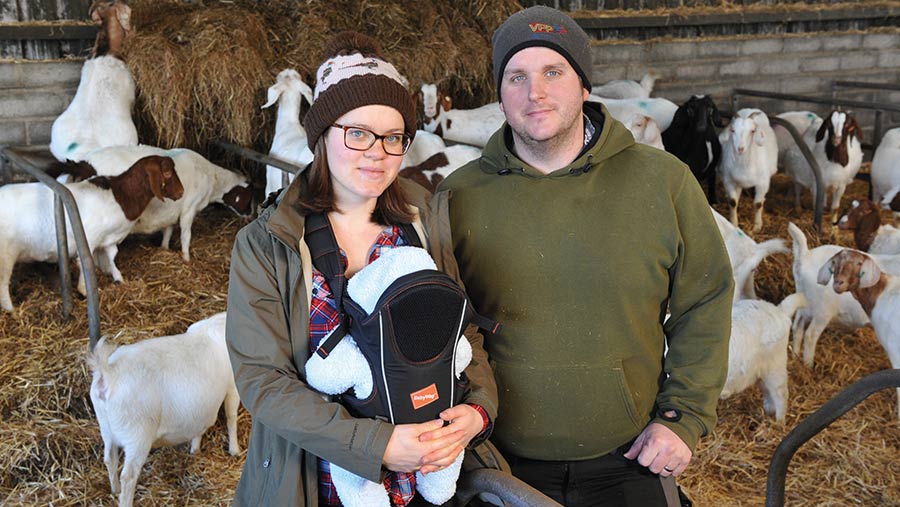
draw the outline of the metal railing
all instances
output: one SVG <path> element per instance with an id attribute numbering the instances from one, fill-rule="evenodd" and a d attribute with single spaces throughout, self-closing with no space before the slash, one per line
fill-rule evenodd
<path id="1" fill-rule="evenodd" d="M 0 156 L 3 160 L 3 167 L 12 164 L 29 174 L 48 187 L 54 192 L 54 216 L 55 220 L 63 315 L 68 319 L 71 315 L 73 305 L 71 283 L 69 272 L 69 252 L 66 223 L 66 214 L 69 219 L 85 283 L 90 341 L 90 348 L 93 349 L 100 337 L 100 323 L 99 298 L 94 261 L 84 230 L 76 201 L 69 190 L 63 185 L 48 175 L 40 165 L 33 162 L 23 153 L 13 148 L 0 148 Z M 45 210 L 29 210 L 38 213 Z"/>
<path id="2" fill-rule="evenodd" d="M 791 459 L 800 446 L 819 433 L 837 419 L 875 392 L 890 387 L 900 387 L 900 370 L 893 369 L 878 372 L 867 376 L 853 383 L 798 424 L 782 441 L 775 450 L 769 469 L 767 481 L 766 507 L 783 507 L 785 494 L 785 480 L 788 466 Z"/>

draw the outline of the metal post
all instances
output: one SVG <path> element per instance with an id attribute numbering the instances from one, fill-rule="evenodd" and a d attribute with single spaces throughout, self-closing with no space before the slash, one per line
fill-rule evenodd
<path id="1" fill-rule="evenodd" d="M 54 194 L 54 212 L 58 252 L 58 261 L 63 314 L 64 318 L 69 319 L 72 311 L 73 305 L 69 267 L 69 251 L 67 239 L 67 228 L 65 220 L 65 214 L 62 199 L 58 194 Z"/>
<path id="2" fill-rule="evenodd" d="M 3 148 L 0 153 L 21 169 L 28 173 L 49 187 L 62 201 L 71 226 L 76 245 L 83 277 L 85 282 L 90 343 L 90 348 L 93 349 L 101 335 L 100 324 L 99 297 L 97 285 L 95 268 L 91 250 L 86 238 L 77 204 L 70 191 L 64 186 L 48 175 L 37 165 L 29 160 L 22 154 L 11 148 Z M 59 252 L 60 258 L 64 257 L 63 252 Z"/>

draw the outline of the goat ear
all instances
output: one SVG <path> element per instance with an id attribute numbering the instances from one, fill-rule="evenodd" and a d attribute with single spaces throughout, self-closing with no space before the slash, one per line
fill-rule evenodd
<path id="1" fill-rule="evenodd" d="M 131 12 L 131 8 L 126 4 L 117 2 L 115 6 L 115 10 L 117 19 L 123 29 L 127 32 L 131 30 L 130 18 Z"/>
<path id="2" fill-rule="evenodd" d="M 766 136 L 764 130 L 758 126 L 754 134 L 753 139 L 756 145 L 763 146 L 765 142 Z"/>
<path id="3" fill-rule="evenodd" d="M 102 17 L 99 11 L 99 6 L 101 2 L 96 1 L 90 6 L 89 13 L 93 22 L 97 25 L 102 24 Z"/>
<path id="4" fill-rule="evenodd" d="M 863 133 L 859 126 L 858 122 L 853 118 L 848 116 L 847 120 L 849 123 L 848 131 L 848 135 L 852 135 L 856 137 L 860 143 L 863 141 Z"/>
<path id="5" fill-rule="evenodd" d="M 830 118 L 825 118 L 816 134 L 816 142 L 821 142 L 824 138 L 826 134 L 829 129 L 830 122 Z"/>
<path id="6" fill-rule="evenodd" d="M 163 178 L 161 164 L 162 166 L 162 161 L 157 159 L 158 160 L 145 160 L 143 163 L 143 167 L 148 177 L 150 189 L 154 196 L 160 200 L 164 202 L 165 198 L 162 192 L 162 186 Z"/>
<path id="7" fill-rule="evenodd" d="M 267 102 L 261 106 L 261 110 L 267 108 L 271 106 L 277 102 L 284 90 L 284 86 L 282 83 L 278 82 L 269 87 L 267 91 Z"/>
<path id="8" fill-rule="evenodd" d="M 839 253 L 831 257 L 819 270 L 817 276 L 817 283 L 820 285 L 827 285 L 832 276 L 834 267 L 835 260 Z"/>
<path id="9" fill-rule="evenodd" d="M 872 287 L 877 283 L 881 276 L 881 270 L 872 258 L 867 257 L 863 262 L 859 272 L 859 288 L 865 288 Z"/>

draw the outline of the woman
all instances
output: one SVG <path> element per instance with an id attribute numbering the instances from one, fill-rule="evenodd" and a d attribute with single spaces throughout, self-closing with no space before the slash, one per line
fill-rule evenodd
<path id="1" fill-rule="evenodd" d="M 258 219 L 239 232 L 233 250 L 228 300 L 227 342 L 241 399 L 253 418 L 249 450 L 233 504 L 290 506 L 340 505 L 328 475 L 331 462 L 371 481 L 384 483 L 395 506 L 426 505 L 414 493 L 415 470 L 427 474 L 447 467 L 474 438 L 485 439 L 496 413 L 496 386 L 478 334 L 467 331 L 474 357 L 466 372 L 472 386 L 464 402 L 442 412 L 440 419 L 419 424 L 394 425 L 378 420 L 353 418 L 341 404 L 327 400 L 307 385 L 303 366 L 320 340 L 337 327 L 337 309 L 326 280 L 312 265 L 303 232 L 307 215 L 325 213 L 344 256 L 347 278 L 375 260 L 383 249 L 412 244 L 396 224 L 417 224 L 421 241 L 441 268 L 456 276 L 456 266 L 446 241 L 450 232 L 428 213 L 426 190 L 398 178 L 400 162 L 415 133 L 415 107 L 398 71 L 381 57 L 377 42 L 361 34 L 347 32 L 335 36 L 326 49 L 328 57 L 318 70 L 315 99 L 303 122 L 315 157 L 310 167 L 287 188 L 273 205 L 263 210 Z"/>

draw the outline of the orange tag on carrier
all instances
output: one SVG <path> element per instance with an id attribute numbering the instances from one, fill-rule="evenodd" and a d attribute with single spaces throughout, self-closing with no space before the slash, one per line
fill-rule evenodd
<path id="1" fill-rule="evenodd" d="M 412 404 L 415 410 L 417 410 L 439 399 L 439 397 L 436 385 L 433 383 L 427 387 L 410 394 Z"/>

